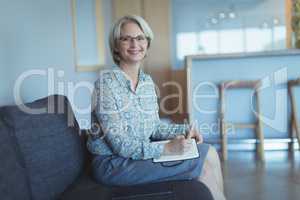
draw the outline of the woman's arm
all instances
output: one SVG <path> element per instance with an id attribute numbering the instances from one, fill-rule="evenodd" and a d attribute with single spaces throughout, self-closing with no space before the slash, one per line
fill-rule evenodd
<path id="1" fill-rule="evenodd" d="M 176 137 L 181 135 L 186 136 L 186 135 L 189 130 L 189 125 L 187 124 L 172 124 L 159 120 L 156 127 L 156 131 L 152 134 L 152 138 L 154 139 L 161 140 L 172 139 Z"/>
<path id="2" fill-rule="evenodd" d="M 118 114 L 107 114 L 97 113 L 97 117 L 103 127 L 104 134 L 105 134 L 104 138 L 107 143 L 111 147 L 112 151 L 120 156 L 135 159 L 142 159 L 159 158 L 162 153 L 165 145 L 159 144 L 155 144 L 145 140 L 143 141 L 137 139 L 132 137 L 134 128 L 127 125 Z"/>

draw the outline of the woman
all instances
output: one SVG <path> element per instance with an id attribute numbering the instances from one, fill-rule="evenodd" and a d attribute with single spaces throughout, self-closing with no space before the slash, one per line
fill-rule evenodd
<path id="1" fill-rule="evenodd" d="M 153 39 L 153 34 L 147 23 L 140 16 L 125 16 L 119 20 L 114 26 L 110 35 L 110 46 L 114 61 L 118 65 L 115 68 L 101 71 L 100 77 L 95 84 L 95 112 L 103 133 L 102 137 L 96 136 L 90 137 L 87 144 L 89 149 L 95 156 L 92 164 L 95 178 L 98 182 L 110 185 L 130 185 L 171 180 L 175 180 L 192 179 L 196 178 L 205 183 L 210 189 L 215 199 L 225 199 L 223 193 L 223 185 L 220 165 L 217 153 L 211 146 L 202 143 L 202 136 L 193 127 L 191 131 L 187 125 L 175 124 L 168 124 L 160 121 L 158 113 L 158 107 L 154 84 L 150 76 L 144 73 L 141 68 L 142 62 Z M 160 157 L 161 153 L 170 154 L 177 151 L 182 152 L 186 150 L 188 139 L 193 138 L 198 142 L 198 149 L 200 153 L 200 157 L 175 164 L 172 162 L 164 163 L 172 165 L 167 167 L 159 163 L 154 163 L 151 159 Z M 155 144 L 150 141 L 155 140 L 167 140 L 171 140 L 166 144 Z"/>

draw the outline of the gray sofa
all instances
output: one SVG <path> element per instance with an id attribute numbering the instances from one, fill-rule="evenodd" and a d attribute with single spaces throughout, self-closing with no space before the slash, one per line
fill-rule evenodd
<path id="1" fill-rule="evenodd" d="M 85 145 L 85 131 L 79 130 L 78 126 L 69 103 L 66 97 L 58 95 L 54 95 L 26 104 L 27 107 L 36 109 L 41 108 L 45 109 L 42 113 L 36 114 L 29 114 L 23 111 L 16 106 L 8 106 L 0 107 L 0 196 L 2 200 L 46 200 L 61 199 L 68 200 L 95 199 L 99 200 L 120 199 L 145 200 L 149 199 L 154 200 L 162 199 L 166 200 L 177 199 L 212 199 L 211 194 L 205 185 L 196 181 L 175 181 L 125 187 L 112 187 L 99 184 L 94 181 L 90 173 L 90 166 L 91 156 L 87 151 Z"/>

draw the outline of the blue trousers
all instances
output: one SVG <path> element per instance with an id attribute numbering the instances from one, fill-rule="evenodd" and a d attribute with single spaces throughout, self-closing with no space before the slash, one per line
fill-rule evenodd
<path id="1" fill-rule="evenodd" d="M 144 160 L 135 160 L 128 158 L 121 157 L 116 155 L 99 155 L 94 157 L 92 164 L 93 171 L 93 175 L 96 181 L 103 184 L 113 186 L 125 186 L 157 182 L 176 180 L 187 180 L 194 179 L 200 176 L 204 161 L 206 157 L 209 148 L 209 144 L 198 144 L 197 146 L 200 154 L 199 158 L 192 159 L 181 161 L 177 161 L 158 163 L 154 163 L 152 159 Z"/>

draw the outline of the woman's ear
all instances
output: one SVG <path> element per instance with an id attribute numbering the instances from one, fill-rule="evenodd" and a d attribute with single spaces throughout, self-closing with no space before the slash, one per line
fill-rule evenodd
<path id="1" fill-rule="evenodd" d="M 116 47 L 113 49 L 115 50 L 113 51 L 118 53 L 119 51 L 120 50 Z"/>

